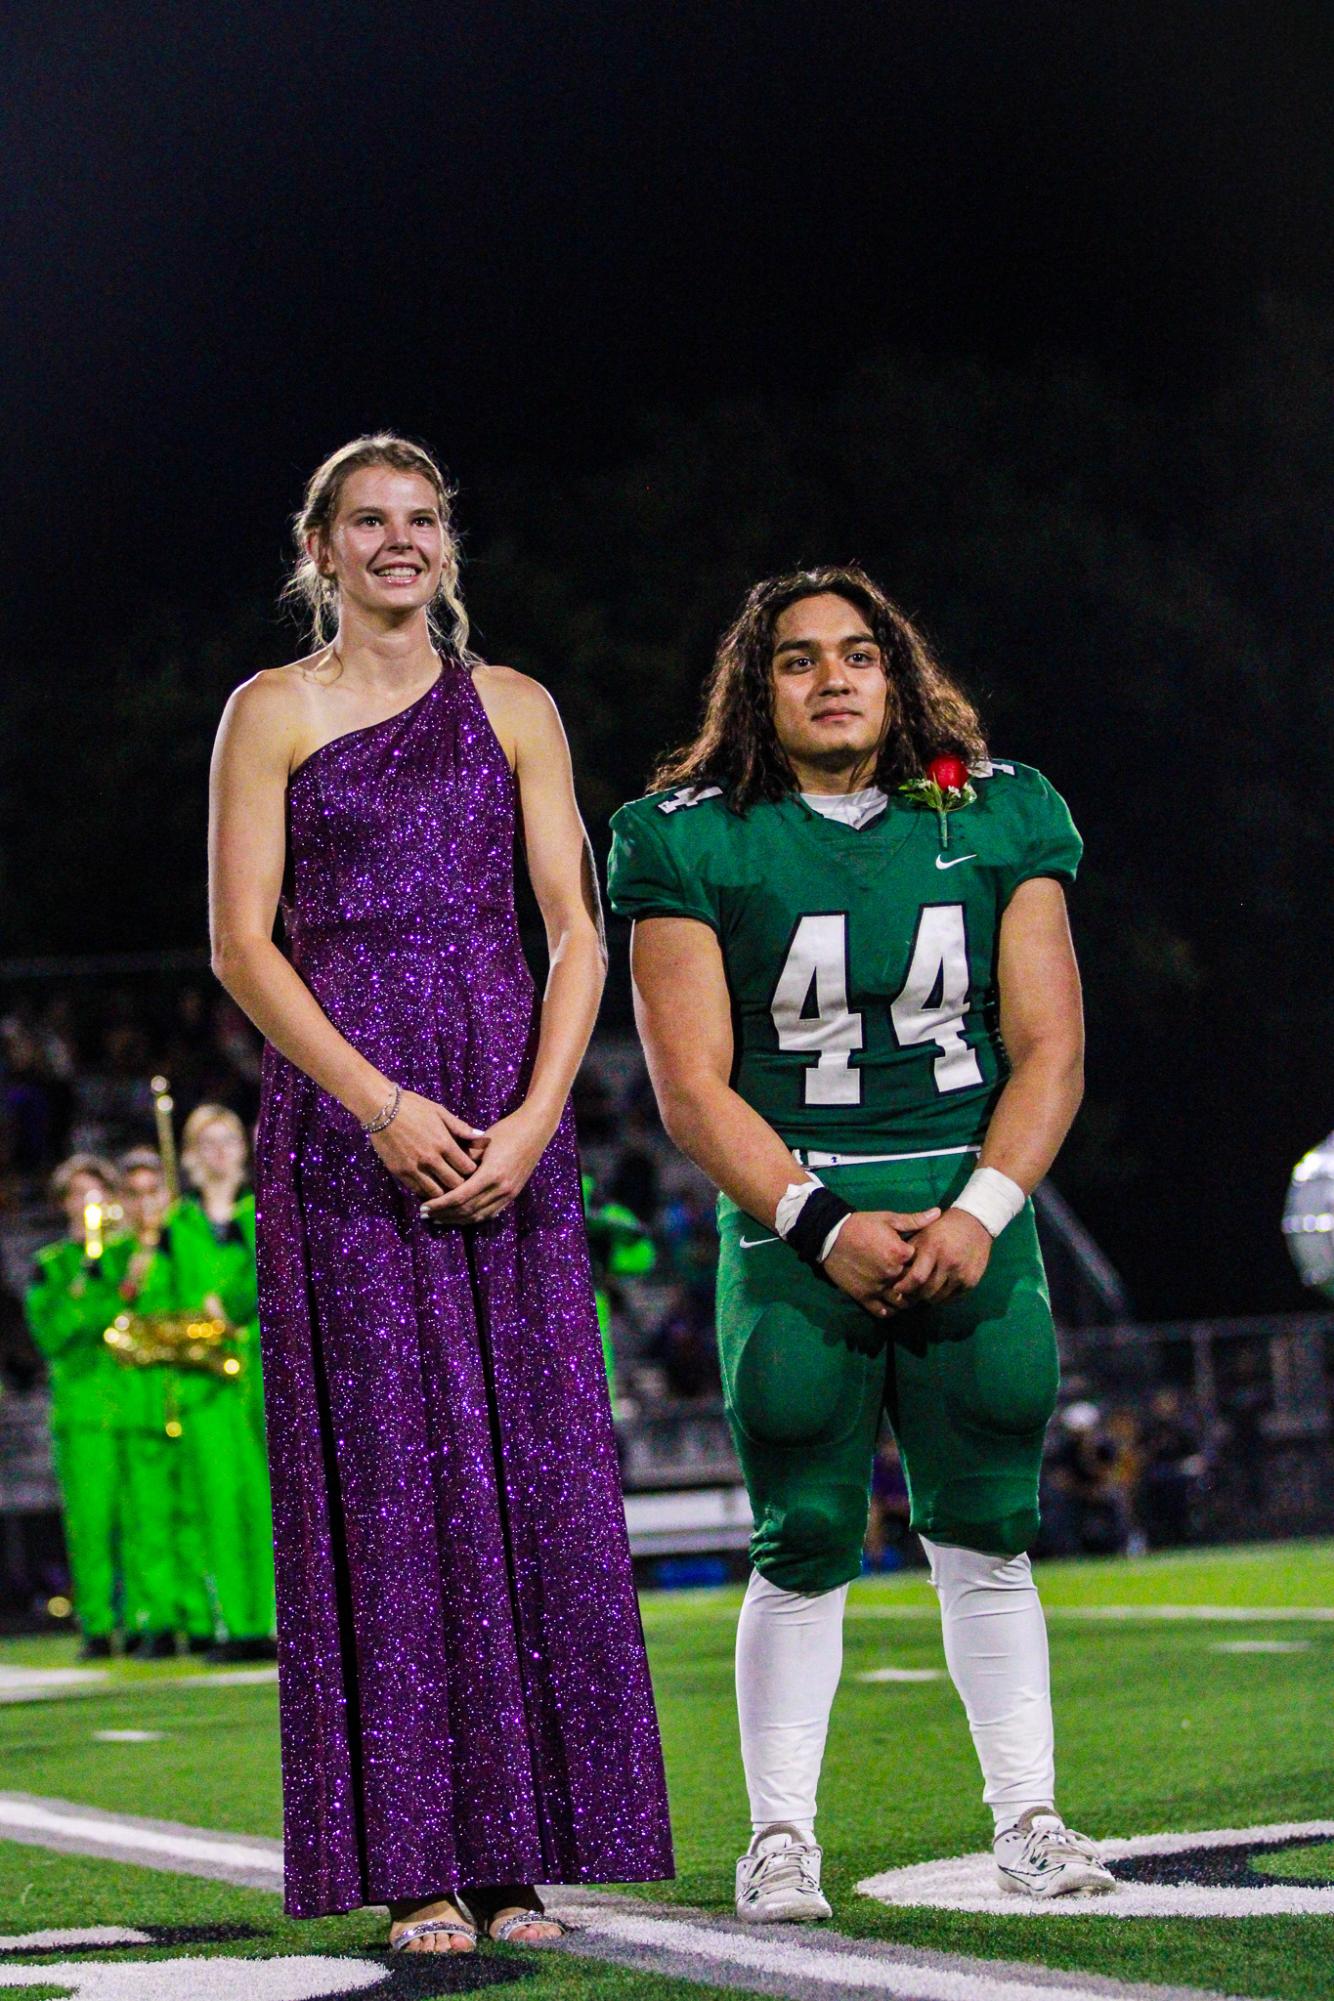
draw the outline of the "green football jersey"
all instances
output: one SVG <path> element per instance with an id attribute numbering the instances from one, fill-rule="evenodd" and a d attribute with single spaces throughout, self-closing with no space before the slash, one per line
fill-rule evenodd
<path id="1" fill-rule="evenodd" d="M 935 812 L 897 794 L 871 823 L 857 829 L 818 814 L 795 794 L 736 815 L 715 787 L 691 787 L 634 801 L 614 815 L 609 902 L 623 918 L 675 915 L 704 921 L 719 938 L 732 1003 L 735 1044 L 733 1087 L 794 1147 L 863 1153 L 959 1150 L 979 1143 L 1009 1069 L 1000 1035 L 996 969 L 1001 915 L 1019 883 L 1037 875 L 1072 883 L 1083 847 L 1064 802 L 1037 770 L 993 761 L 973 770 L 976 802 L 949 813 L 945 848 Z"/>

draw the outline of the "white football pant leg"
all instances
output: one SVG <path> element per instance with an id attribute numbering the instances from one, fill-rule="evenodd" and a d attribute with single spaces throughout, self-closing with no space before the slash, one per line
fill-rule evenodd
<path id="1" fill-rule="evenodd" d="M 1008 1559 L 958 1547 L 935 1544 L 922 1537 L 942 1611 L 944 1650 L 951 1678 L 962 1700 L 984 1779 L 984 1802 L 992 1808 L 997 1830 L 1010 1825 L 1031 1807 L 1055 1804 L 1054 1749 L 1047 1638 L 1044 1616 L 1027 1554 Z"/>
<path id="2" fill-rule="evenodd" d="M 797 1826 L 807 1840 L 813 1838 L 817 1789 L 832 1705 L 842 1666 L 842 1628 L 847 1585 L 814 1596 L 783 1590 L 753 1571 L 737 1625 L 736 1684 L 742 1755 L 754 1831 L 780 1821 Z"/>

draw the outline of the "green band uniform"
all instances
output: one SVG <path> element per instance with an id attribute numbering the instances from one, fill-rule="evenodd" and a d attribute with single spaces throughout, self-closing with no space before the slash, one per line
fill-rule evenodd
<path id="1" fill-rule="evenodd" d="M 122 1371 L 101 1336 L 122 1306 L 112 1245 L 97 1260 L 86 1259 L 83 1242 L 67 1239 L 43 1247 L 36 1254 L 34 1278 L 23 1300 L 28 1326 L 48 1366 L 53 1454 L 61 1494 L 63 1523 L 75 1610 L 85 1637 L 108 1639 L 116 1626 L 120 1533 Z"/>
<path id="2" fill-rule="evenodd" d="M 734 814 L 716 788 L 698 787 L 638 800 L 615 815 L 608 892 L 622 917 L 681 916 L 708 924 L 720 942 L 734 1018 L 733 1086 L 794 1150 L 853 1157 L 853 1163 L 813 1169 L 857 1208 L 914 1209 L 951 1201 L 968 1178 L 1007 1075 L 995 971 L 1002 914 L 1019 884 L 1037 875 L 1073 882 L 1082 846 L 1061 797 L 1029 766 L 991 762 L 974 770 L 975 802 L 949 815 L 945 842 L 936 813 L 900 795 L 859 829 L 817 813 L 796 794 Z M 1031 1202 L 996 1242 L 982 1284 L 939 1307 L 914 1308 L 885 1326 L 803 1265 L 772 1229 L 719 1198 L 718 1326 L 725 1400 L 756 1523 L 752 1560 L 779 1587 L 819 1593 L 859 1572 L 873 1449 L 883 1411 L 894 1425 L 911 1497 L 913 1526 L 934 1540 L 1014 1556 L 1035 1533 L 1043 1429 L 1056 1400 L 1056 1347 Z"/>
<path id="3" fill-rule="evenodd" d="M 165 1222 L 160 1249 L 141 1292 L 140 1312 L 199 1312 L 210 1296 L 216 1297 L 233 1327 L 233 1342 L 244 1369 L 232 1380 L 194 1368 L 177 1371 L 177 1394 L 184 1476 L 194 1518 L 201 1524 L 204 1562 L 212 1587 L 217 1618 L 230 1639 L 267 1638 L 274 1626 L 273 1558 L 269 1482 L 257 1403 L 260 1366 L 254 1250 L 254 1196 L 239 1199 L 230 1225 L 215 1227 L 199 1203 L 186 1198 L 174 1205 Z"/>

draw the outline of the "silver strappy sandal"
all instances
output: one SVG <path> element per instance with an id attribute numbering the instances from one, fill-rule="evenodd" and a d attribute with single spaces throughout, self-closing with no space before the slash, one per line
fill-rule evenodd
<path id="1" fill-rule="evenodd" d="M 553 1945 L 569 1934 L 571 1928 L 562 1921 L 543 1909 L 525 1909 L 514 1912 L 494 1929 L 488 1926 L 486 1935 L 495 1943 L 512 1943 L 514 1933 L 526 1926 L 539 1923 L 556 1927 L 556 1938 L 532 1939 L 520 1941 L 524 1946 L 536 1949 L 549 1945 Z"/>
<path id="2" fill-rule="evenodd" d="M 390 1951 L 397 1952 L 405 1950 L 413 1941 L 428 1935 L 437 1934 L 461 1937 L 468 1941 L 468 1950 L 475 1953 L 478 1935 L 476 1927 L 463 1918 L 448 1918 L 441 1917 L 419 1921 L 406 1926 L 398 1935 L 390 1940 Z"/>
<path id="3" fill-rule="evenodd" d="M 545 1910 L 540 1899 L 530 1885 L 500 1885 L 461 1893 L 461 1901 L 487 1939 L 496 1943 L 515 1943 L 536 1949 L 555 1944 L 570 1933 L 571 1927 Z M 555 1937 L 517 1941 L 514 1935 L 528 1925 L 545 1924 L 555 1928 Z M 507 1905 L 519 1906 L 498 1925 L 494 1920 Z"/>

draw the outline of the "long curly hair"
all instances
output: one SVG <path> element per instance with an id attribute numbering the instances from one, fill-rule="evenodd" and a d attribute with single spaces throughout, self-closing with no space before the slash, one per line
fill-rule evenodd
<path id="1" fill-rule="evenodd" d="M 469 646 L 469 623 L 459 590 L 460 549 L 450 507 L 455 495 L 433 457 L 421 446 L 390 431 L 357 437 L 330 455 L 309 478 L 302 505 L 291 522 L 296 555 L 281 596 L 282 602 L 306 611 L 315 647 L 326 645 L 337 630 L 338 592 L 335 581 L 323 575 L 305 545 L 312 533 L 325 540 L 335 519 L 344 484 L 353 472 L 376 466 L 422 476 L 434 489 L 442 527 L 443 560 L 439 586 L 427 616 L 433 638 L 467 663 L 473 659 Z"/>
<path id="2" fill-rule="evenodd" d="M 720 785 L 732 810 L 743 813 L 757 801 L 776 801 L 797 788 L 797 776 L 779 742 L 773 720 L 773 648 L 776 620 L 790 605 L 806 597 L 832 593 L 843 598 L 863 614 L 884 660 L 888 691 L 885 733 L 875 763 L 874 782 L 887 790 L 923 773 L 933 757 L 952 753 L 974 763 L 987 757 L 986 743 L 976 708 L 942 667 L 923 634 L 858 565 L 842 565 L 797 571 L 760 581 L 749 592 L 735 621 L 722 637 L 705 688 L 703 721 L 694 739 L 660 759 L 649 780 L 651 792 L 702 783 Z"/>

